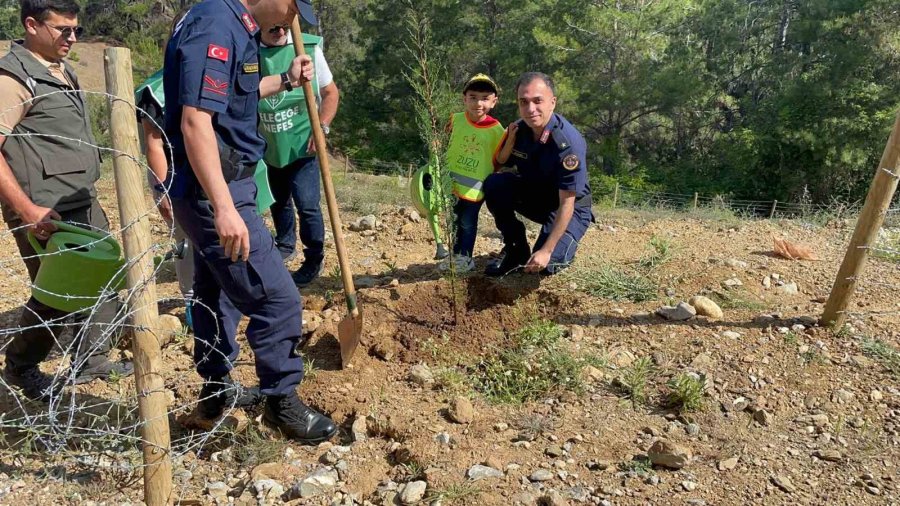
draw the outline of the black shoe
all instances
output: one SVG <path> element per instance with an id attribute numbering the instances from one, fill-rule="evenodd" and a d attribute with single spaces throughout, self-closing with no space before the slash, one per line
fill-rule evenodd
<path id="1" fill-rule="evenodd" d="M 504 276 L 511 273 L 525 265 L 531 256 L 529 250 L 526 246 L 520 246 L 510 245 L 506 248 L 506 252 L 500 262 L 489 264 L 485 270 L 485 275 L 493 277 L 497 277 Z"/>
<path id="2" fill-rule="evenodd" d="M 120 379 L 132 375 L 134 371 L 133 363 L 128 361 L 118 362 L 113 362 L 106 359 L 92 364 L 90 360 L 75 374 L 74 385 L 88 383 L 96 379 L 101 379 L 107 382 L 111 378 Z"/>
<path id="3" fill-rule="evenodd" d="M 53 377 L 44 373 L 36 366 L 28 367 L 20 369 L 7 365 L 4 369 L 3 375 L 4 379 L 9 385 L 19 387 L 25 397 L 37 401 L 45 401 L 58 394 L 62 389 L 62 381 L 54 381 Z"/>
<path id="4" fill-rule="evenodd" d="M 304 261 L 300 268 L 291 275 L 294 282 L 298 287 L 303 287 L 308 285 L 318 277 L 321 275 L 324 269 L 324 262 L 321 260 L 317 261 Z"/>
<path id="5" fill-rule="evenodd" d="M 278 428 L 285 437 L 306 444 L 317 444 L 332 438 L 339 431 L 333 421 L 328 417 L 308 407 L 297 396 L 295 392 L 286 396 L 268 396 L 263 417 L 266 422 Z"/>
<path id="6" fill-rule="evenodd" d="M 239 408 L 251 408 L 262 402 L 263 398 L 258 387 L 245 387 L 228 376 L 222 378 L 206 380 L 201 390 L 198 406 L 198 413 L 204 418 L 211 420 L 219 418 L 226 409 Z"/>

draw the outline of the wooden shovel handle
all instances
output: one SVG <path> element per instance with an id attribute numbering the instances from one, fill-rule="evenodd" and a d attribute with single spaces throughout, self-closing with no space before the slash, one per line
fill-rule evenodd
<path id="1" fill-rule="evenodd" d="M 316 153 L 319 163 L 328 211 L 333 233 L 348 309 L 354 315 L 359 314 L 356 305 L 356 297 L 352 274 L 343 241 L 342 226 L 330 171 L 330 167 L 325 136 L 322 130 L 317 103 L 312 84 L 309 80 L 303 84 L 307 109 L 311 124 Z M 291 28 L 291 32 L 296 55 L 306 55 L 299 18 L 295 16 Z"/>

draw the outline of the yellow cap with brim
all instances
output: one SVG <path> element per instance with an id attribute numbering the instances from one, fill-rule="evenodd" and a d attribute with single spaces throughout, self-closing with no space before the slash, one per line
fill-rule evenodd
<path id="1" fill-rule="evenodd" d="M 466 83 L 462 92 L 465 93 L 475 84 L 480 83 L 484 83 L 489 85 L 493 90 L 495 94 L 499 94 L 500 89 L 493 79 L 491 79 L 487 74 L 479 73 L 470 78 Z"/>

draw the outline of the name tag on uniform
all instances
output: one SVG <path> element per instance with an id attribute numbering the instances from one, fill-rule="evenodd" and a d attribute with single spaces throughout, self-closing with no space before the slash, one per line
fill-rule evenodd
<path id="1" fill-rule="evenodd" d="M 243 64 L 243 73 L 245 74 L 258 73 L 259 71 L 259 64 L 257 63 L 247 63 Z"/>
<path id="2" fill-rule="evenodd" d="M 528 154 L 514 149 L 512 152 L 512 156 L 516 156 L 516 157 L 524 159 L 528 159 Z"/>

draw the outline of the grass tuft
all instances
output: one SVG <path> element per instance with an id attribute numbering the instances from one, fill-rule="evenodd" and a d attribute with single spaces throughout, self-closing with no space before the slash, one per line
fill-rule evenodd
<path id="1" fill-rule="evenodd" d="M 649 242 L 650 249 L 652 250 L 650 254 L 641 259 L 640 265 L 647 269 L 654 269 L 666 263 L 672 258 L 674 251 L 671 239 L 666 237 L 656 236 L 654 235 Z"/>
<path id="2" fill-rule="evenodd" d="M 744 310 L 753 311 L 762 311 L 768 307 L 765 303 L 757 299 L 751 297 L 756 297 L 748 293 L 738 290 L 722 292 L 714 292 L 711 297 L 722 309 Z"/>
<path id="3" fill-rule="evenodd" d="M 651 279 L 644 275 L 625 271 L 607 264 L 603 264 L 592 268 L 584 267 L 571 269 L 563 274 L 565 281 L 575 282 L 577 288 L 591 295 L 617 301 L 627 300 L 634 302 L 642 302 L 656 299 L 658 287 Z"/>
<path id="4" fill-rule="evenodd" d="M 900 377 L 900 352 L 890 344 L 878 339 L 871 339 L 867 338 L 862 343 L 862 349 L 865 354 L 881 363 L 888 371 L 896 377 Z"/>
<path id="5" fill-rule="evenodd" d="M 670 404 L 678 409 L 682 412 L 689 412 L 701 410 L 704 404 L 705 384 L 705 378 L 703 375 L 697 376 L 685 373 L 681 373 L 668 382 Z"/>
<path id="6" fill-rule="evenodd" d="M 616 380 L 616 384 L 624 396 L 632 401 L 633 405 L 637 405 L 646 403 L 648 394 L 647 389 L 648 382 L 651 380 L 655 373 L 655 368 L 652 361 L 649 357 L 642 357 L 634 361 L 632 365 L 622 370 L 622 372 Z"/>

